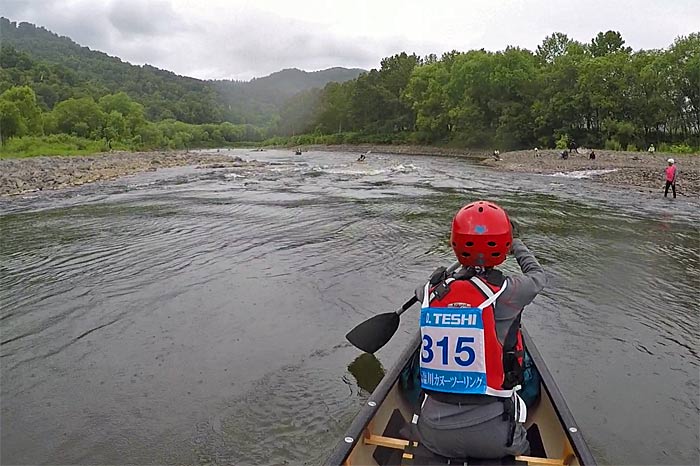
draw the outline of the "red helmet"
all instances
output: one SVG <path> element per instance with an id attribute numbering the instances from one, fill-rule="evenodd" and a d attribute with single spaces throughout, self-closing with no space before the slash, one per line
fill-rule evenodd
<path id="1" fill-rule="evenodd" d="M 467 205 L 458 211 L 453 220 L 451 234 L 451 244 L 458 260 L 463 266 L 472 266 L 493 267 L 505 261 L 506 255 L 511 248 L 512 238 L 512 232 L 509 218 L 504 209 L 497 205 L 488 201 L 477 201 Z"/>

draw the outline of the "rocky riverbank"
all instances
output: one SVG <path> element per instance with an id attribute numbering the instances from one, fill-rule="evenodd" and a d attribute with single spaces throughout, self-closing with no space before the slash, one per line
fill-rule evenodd
<path id="1" fill-rule="evenodd" d="M 658 192 L 665 183 L 665 171 L 667 158 L 673 158 L 677 163 L 679 175 L 677 185 L 677 189 L 681 196 L 700 199 L 700 154 L 688 154 L 656 153 L 595 150 L 596 159 L 589 160 L 589 149 L 580 149 L 578 153 L 572 153 L 566 161 L 560 157 L 561 150 L 529 150 L 505 152 L 499 155 L 500 160 L 495 160 L 491 152 L 475 150 L 422 146 L 400 146 L 361 144 L 360 145 L 308 146 L 302 150 L 323 150 L 330 151 L 388 153 L 406 155 L 442 155 L 473 158 L 480 159 L 480 163 L 496 170 L 553 175 L 567 177 L 588 179 L 592 182 L 604 183 L 624 187 L 631 187 L 641 191 Z"/>
<path id="2" fill-rule="evenodd" d="M 508 152 L 500 154 L 500 160 L 496 160 L 492 157 L 485 159 L 482 164 L 501 170 L 555 175 L 582 178 L 588 178 L 592 181 L 622 186 L 633 187 L 643 191 L 658 192 L 665 183 L 665 170 L 668 158 L 673 158 L 676 162 L 678 169 L 677 189 L 683 196 L 700 198 L 700 154 L 681 154 L 659 153 L 652 154 L 637 152 L 595 150 L 596 158 L 592 160 L 588 158 L 589 150 L 582 150 L 578 153 L 572 153 L 567 160 L 561 159 L 559 150 L 528 150 Z"/>
<path id="3" fill-rule="evenodd" d="M 677 187 L 681 196 L 700 199 L 700 154 L 689 155 L 660 153 L 623 152 L 596 150 L 596 160 L 589 160 L 587 151 L 572 154 L 567 160 L 561 159 L 558 150 L 518 151 L 501 153 L 498 161 L 484 151 L 421 146 L 339 145 L 335 146 L 304 146 L 303 151 L 323 150 L 328 151 L 390 153 L 404 155 L 440 155 L 475 158 L 482 164 L 496 170 L 545 174 L 589 179 L 593 182 L 630 187 L 650 192 L 659 192 L 664 183 L 664 173 L 667 158 L 672 157 L 676 160 L 679 171 Z M 254 166 L 261 162 L 247 162 L 225 153 L 172 151 L 160 152 L 115 152 L 84 157 L 40 157 L 0 160 L 0 196 L 49 189 L 57 189 L 117 178 L 125 175 L 171 167 L 192 165 L 215 168 Z"/>
<path id="4" fill-rule="evenodd" d="M 239 158 L 217 153 L 206 153 L 179 151 L 169 151 L 165 152 L 116 152 L 86 156 L 70 156 L 36 157 L 20 159 L 0 159 L 0 196 L 18 194 L 40 190 L 57 189 L 117 178 L 121 176 L 147 171 L 154 171 L 160 168 L 194 165 L 215 168 L 253 165 L 255 162 L 246 162 Z"/>

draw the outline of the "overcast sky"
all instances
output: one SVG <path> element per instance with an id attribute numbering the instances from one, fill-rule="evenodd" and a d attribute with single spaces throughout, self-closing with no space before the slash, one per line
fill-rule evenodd
<path id="1" fill-rule="evenodd" d="M 315 70 L 337 66 L 377 69 L 382 58 L 403 51 L 424 55 L 454 50 L 465 51 L 471 49 L 503 50 L 508 44 L 534 50 L 546 35 L 559 31 L 586 43 L 599 31 L 618 30 L 632 49 L 664 48 L 671 44 L 675 37 L 700 31 L 700 0 L 335 0 L 36 0 L 0 0 L 0 14 L 14 21 L 27 21 L 69 37 L 81 44 L 137 64 L 146 63 L 184 75 L 207 79 L 247 79 L 266 75 L 284 68 Z"/>

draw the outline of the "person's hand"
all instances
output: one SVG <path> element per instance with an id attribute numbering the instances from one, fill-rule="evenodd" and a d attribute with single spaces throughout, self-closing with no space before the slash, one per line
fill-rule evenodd
<path id="1" fill-rule="evenodd" d="M 424 295 L 425 285 L 421 285 L 417 287 L 416 287 L 414 292 L 417 299 L 419 303 L 423 301 L 424 297 Z"/>
<path id="2" fill-rule="evenodd" d="M 518 225 L 514 220 L 510 220 L 512 235 L 513 238 L 516 238 L 520 236 L 520 233 Z"/>
<path id="3" fill-rule="evenodd" d="M 430 280 L 429 278 L 430 288 L 431 288 L 438 284 L 443 282 L 447 277 L 447 267 L 438 267 L 431 275 Z M 423 301 L 425 284 L 418 286 L 415 290 L 415 295 L 419 302 Z"/>

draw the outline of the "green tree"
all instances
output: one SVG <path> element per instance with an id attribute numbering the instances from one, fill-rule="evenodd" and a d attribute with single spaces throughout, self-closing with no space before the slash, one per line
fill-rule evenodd
<path id="1" fill-rule="evenodd" d="M 700 33 L 694 33 L 684 37 L 679 37 L 669 49 L 667 74 L 673 91 L 672 96 L 678 121 L 677 122 L 681 135 L 685 138 L 693 138 L 696 146 L 700 146 Z"/>
<path id="2" fill-rule="evenodd" d="M 436 62 L 416 68 L 412 74 L 404 92 L 404 99 L 412 108 L 416 115 L 416 129 L 422 133 L 421 140 L 425 142 L 433 142 L 447 137 L 451 129 L 451 125 L 448 113 L 449 109 L 449 104 L 446 92 L 449 79 L 449 73 L 445 65 L 441 62 Z"/>
<path id="3" fill-rule="evenodd" d="M 14 102 L 0 99 L 0 140 L 3 144 L 10 138 L 23 135 L 26 131 L 26 127 L 22 117 L 20 111 Z"/>
<path id="4" fill-rule="evenodd" d="M 78 99 L 72 98 L 57 104 L 52 113 L 56 120 L 57 129 L 62 132 L 83 137 L 101 137 L 100 131 L 103 125 L 104 119 L 104 113 L 97 104 L 91 97 L 84 97 Z"/>
<path id="5" fill-rule="evenodd" d="M 19 111 L 22 122 L 23 132 L 30 135 L 39 135 L 43 134 L 43 129 L 41 115 L 41 111 L 37 103 L 36 96 L 33 90 L 27 86 L 20 86 L 16 87 L 11 87 L 0 95 L 0 100 L 14 103 Z"/>
<path id="6" fill-rule="evenodd" d="M 134 134 L 137 128 L 145 124 L 145 111 L 143 105 L 134 101 L 124 92 L 120 92 L 116 94 L 109 94 L 104 96 L 99 99 L 99 105 L 102 111 L 106 114 L 113 112 L 117 112 L 123 116 L 125 131 L 123 135 L 125 137 Z"/>
<path id="7" fill-rule="evenodd" d="M 630 47 L 624 47 L 625 42 L 619 32 L 610 30 L 604 33 L 600 32 L 591 42 L 590 48 L 591 54 L 595 57 L 600 57 L 611 53 L 622 52 L 628 54 L 632 51 Z"/>
<path id="8" fill-rule="evenodd" d="M 131 134 L 127 129 L 126 121 L 121 113 L 115 110 L 113 110 L 105 115 L 103 130 L 103 135 L 108 141 L 119 140 L 124 140 Z"/>
<path id="9" fill-rule="evenodd" d="M 330 83 L 326 85 L 320 96 L 317 113 L 315 118 L 314 127 L 325 133 L 332 133 L 352 130 L 358 128 L 358 122 L 351 119 L 352 97 L 356 81 L 343 83 Z"/>
<path id="10" fill-rule="evenodd" d="M 536 48 L 536 56 L 540 59 L 542 63 L 552 63 L 559 57 L 565 54 L 568 46 L 572 41 L 565 33 L 556 32 L 549 36 L 546 36 L 542 43 Z"/>

